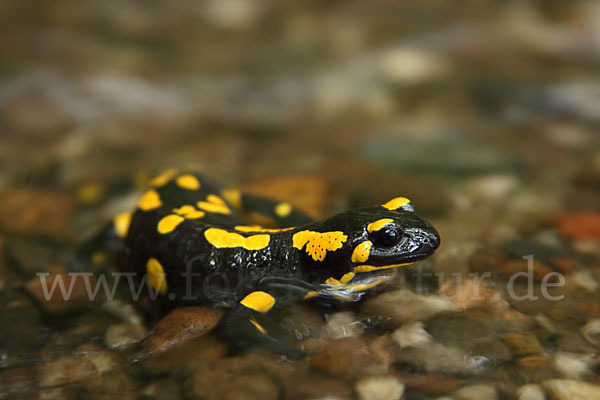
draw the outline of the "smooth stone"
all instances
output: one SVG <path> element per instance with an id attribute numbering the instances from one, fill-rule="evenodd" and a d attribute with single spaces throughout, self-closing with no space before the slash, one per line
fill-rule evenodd
<path id="1" fill-rule="evenodd" d="M 518 400 L 546 400 L 544 393 L 540 385 L 534 384 L 528 384 L 522 386 L 517 389 Z"/>
<path id="2" fill-rule="evenodd" d="M 553 400 L 595 400 L 600 399 L 600 385 L 575 380 L 565 379 L 553 379 L 544 381 L 541 384 L 546 394 Z"/>
<path id="3" fill-rule="evenodd" d="M 157 325 L 144 342 L 147 349 L 151 352 L 166 350 L 174 346 L 178 346 L 191 340 L 201 337 L 205 335 L 214 329 L 224 314 L 224 310 L 199 306 L 190 306 L 186 307 L 176 308 L 159 321 Z"/>
<path id="4" fill-rule="evenodd" d="M 398 400 L 403 396 L 405 385 L 396 378 L 391 376 L 374 376 L 361 379 L 355 384 L 355 389 L 360 400 Z"/>
<path id="5" fill-rule="evenodd" d="M 111 325 L 106 332 L 105 337 L 105 342 L 108 347 L 114 349 L 123 349 L 129 347 L 143 339 L 146 335 L 146 329 L 141 325 L 124 323 L 120 324 Z"/>
<path id="6" fill-rule="evenodd" d="M 339 312 L 329 316 L 327 320 L 326 333 L 329 338 L 338 339 L 349 337 L 358 337 L 362 335 L 364 329 L 360 321 L 354 313 L 350 312 Z"/>
<path id="7" fill-rule="evenodd" d="M 454 304 L 449 300 L 440 296 L 430 295 L 418 295 L 407 289 L 403 289 L 385 293 L 372 299 L 367 300 L 361 308 L 366 314 L 373 315 L 381 315 L 389 318 L 396 324 L 400 324 L 410 321 L 424 321 L 440 313 L 447 312 L 455 309 Z"/>
<path id="8" fill-rule="evenodd" d="M 596 318 L 598 319 L 593 319 L 589 321 L 581 328 L 581 332 L 584 338 L 590 343 L 597 346 L 600 346 L 600 318 Z"/>
<path id="9" fill-rule="evenodd" d="M 481 384 L 476 384 L 474 385 L 466 386 L 459 389 L 453 393 L 453 397 L 454 397 L 458 400 L 482 400 L 480 399 L 493 400 L 498 398 L 497 390 L 493 385 Z"/>
<path id="10" fill-rule="evenodd" d="M 557 371 L 565 378 L 580 379 L 584 378 L 592 374 L 592 368 L 596 362 L 595 357 L 597 356 L 593 353 L 581 354 L 565 352 L 556 352 L 554 359 L 554 365 Z"/>
<path id="11" fill-rule="evenodd" d="M 399 344 L 401 348 L 408 347 L 418 347 L 426 345 L 432 341 L 432 337 L 425 329 L 423 323 L 419 322 L 405 324 L 393 332 L 391 336 L 395 342 Z"/>

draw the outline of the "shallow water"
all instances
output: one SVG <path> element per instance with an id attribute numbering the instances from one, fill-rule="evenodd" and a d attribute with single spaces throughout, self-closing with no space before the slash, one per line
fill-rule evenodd
<path id="1" fill-rule="evenodd" d="M 269 1 L 231 0 L 174 3 L 61 1 L 49 8 L 24 0 L 0 4 L 0 168 L 0 398 L 323 399 L 541 399 L 600 398 L 600 148 L 598 134 L 600 118 L 600 4 L 593 1 L 514 2 L 478 1 L 457 9 L 452 3 L 393 2 L 311 2 L 288 4 Z M 221 183 L 288 201 L 318 218 L 354 207 L 379 204 L 399 195 L 409 197 L 420 215 L 435 224 L 443 243 L 433 257 L 402 269 L 385 289 L 378 288 L 364 301 L 327 308 L 298 303 L 280 323 L 292 330 L 308 356 L 296 361 L 257 348 L 232 356 L 227 345 L 209 330 L 222 315 L 216 310 L 200 309 L 161 320 L 151 307 L 136 309 L 119 292 L 111 302 L 102 296 L 88 302 L 84 285 L 76 282 L 74 301 L 40 301 L 40 273 L 62 274 L 74 249 L 114 215 L 134 206 L 142 187 L 163 168 L 191 165 Z M 111 273 L 111 262 L 97 259 L 102 271 Z"/>

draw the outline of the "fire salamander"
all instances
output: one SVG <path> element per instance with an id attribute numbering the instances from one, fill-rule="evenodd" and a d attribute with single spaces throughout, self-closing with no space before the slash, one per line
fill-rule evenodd
<path id="1" fill-rule="evenodd" d="M 232 309 L 225 320 L 242 330 L 274 341 L 266 314 L 297 300 L 316 298 L 355 301 L 360 299 L 366 291 L 389 280 L 391 270 L 425 258 L 432 254 L 440 243 L 439 235 L 431 225 L 416 215 L 408 198 L 398 197 L 378 206 L 356 209 L 316 222 L 289 204 L 220 188 L 199 174 L 169 170 L 152 180 L 147 190 L 140 198 L 135 211 L 116 215 L 111 228 L 125 243 L 125 263 L 140 276 L 145 276 L 150 286 L 159 296 L 179 305 L 192 303 Z M 240 216 L 247 212 L 258 212 L 278 221 L 280 228 L 272 229 L 245 223 Z"/>

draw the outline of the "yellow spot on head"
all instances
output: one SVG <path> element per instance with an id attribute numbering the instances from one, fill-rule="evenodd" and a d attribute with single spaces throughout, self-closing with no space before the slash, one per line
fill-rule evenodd
<path id="1" fill-rule="evenodd" d="M 284 218 L 288 216 L 292 211 L 292 207 L 289 203 L 285 202 L 284 202 L 277 204 L 277 205 L 274 210 L 276 215 L 281 218 Z"/>
<path id="2" fill-rule="evenodd" d="M 132 216 L 132 212 L 128 211 L 116 215 L 113 219 L 113 225 L 116 232 L 119 237 L 123 238 L 127 235 L 130 225 Z"/>
<path id="3" fill-rule="evenodd" d="M 145 192 L 142 196 L 138 202 L 138 206 L 141 210 L 146 211 L 150 211 L 159 208 L 162 204 L 159 193 L 152 189 Z"/>
<path id="4" fill-rule="evenodd" d="M 147 272 L 150 284 L 155 291 L 162 295 L 166 295 L 167 287 L 166 278 L 163 266 L 162 266 L 158 260 L 154 258 L 150 258 L 146 265 L 146 272 Z"/>
<path id="5" fill-rule="evenodd" d="M 372 246 L 372 241 L 364 241 L 355 247 L 351 257 L 351 261 L 355 263 L 362 263 L 368 260 Z"/>
<path id="6" fill-rule="evenodd" d="M 259 250 L 267 247 L 270 241 L 270 236 L 267 234 L 262 234 L 245 237 L 239 234 L 227 231 L 227 230 L 216 228 L 209 228 L 204 233 L 206 240 L 212 245 L 218 248 L 228 248 L 241 247 L 248 250 Z"/>
<path id="7" fill-rule="evenodd" d="M 275 298 L 269 294 L 265 292 L 261 291 L 256 291 L 249 294 L 242 299 L 240 303 L 241 304 L 248 308 L 264 313 L 268 312 L 275 304 Z"/>
<path id="8" fill-rule="evenodd" d="M 382 205 L 385 208 L 389 210 L 396 210 L 400 208 L 405 205 L 410 203 L 410 200 L 404 197 L 398 197 L 389 201 Z"/>
<path id="9" fill-rule="evenodd" d="M 178 215 L 174 214 L 169 214 L 160 220 L 157 226 L 157 231 L 162 234 L 166 234 L 172 232 L 180 223 L 184 221 L 184 218 Z"/>
<path id="10" fill-rule="evenodd" d="M 249 319 L 249 320 L 255 327 L 258 331 L 264 334 L 267 334 L 267 332 L 265 328 L 255 320 L 252 318 Z"/>
<path id="11" fill-rule="evenodd" d="M 370 272 L 380 270 L 395 268 L 411 264 L 412 263 L 402 263 L 398 264 L 394 264 L 381 266 L 363 265 L 355 266 L 354 271 L 358 273 L 361 272 Z"/>
<path id="12" fill-rule="evenodd" d="M 383 218 L 385 219 L 380 219 L 374 222 L 369 224 L 367 227 L 367 230 L 370 234 L 374 231 L 378 231 L 387 225 L 394 222 L 393 219 L 387 218 Z"/>
<path id="13" fill-rule="evenodd" d="M 221 191 L 222 196 L 235 208 L 239 210 L 240 209 L 241 209 L 242 204 L 241 197 L 242 195 L 240 191 L 233 189 L 225 189 Z"/>
<path id="14" fill-rule="evenodd" d="M 340 231 L 326 232 L 322 233 L 313 231 L 306 230 L 295 233 L 293 236 L 293 246 L 298 249 L 302 249 L 306 245 L 305 251 L 316 261 L 324 261 L 327 251 L 334 251 L 342 247 L 344 242 L 347 240 L 347 235 Z"/>
<path id="15" fill-rule="evenodd" d="M 177 170 L 173 169 L 167 169 L 159 175 L 152 179 L 149 184 L 154 187 L 160 187 L 165 185 L 177 174 Z"/>
<path id="16" fill-rule="evenodd" d="M 185 174 L 180 176 L 176 179 L 176 184 L 180 187 L 184 189 L 192 190 L 196 190 L 200 188 L 201 185 L 199 180 L 193 175 L 189 174 Z"/>
<path id="17" fill-rule="evenodd" d="M 294 229 L 294 227 L 282 228 L 265 228 L 258 225 L 252 225 L 248 226 L 244 225 L 237 225 L 239 226 L 235 226 L 235 230 L 242 232 L 268 232 L 273 233 L 286 231 Z"/>

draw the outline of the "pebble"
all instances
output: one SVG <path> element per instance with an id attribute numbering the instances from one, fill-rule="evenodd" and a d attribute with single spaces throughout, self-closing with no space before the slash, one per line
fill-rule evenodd
<path id="1" fill-rule="evenodd" d="M 327 320 L 326 333 L 329 338 L 338 339 L 349 337 L 359 337 L 363 332 L 363 327 L 360 321 L 354 313 L 348 311 L 346 312 L 340 312 L 330 315 Z"/>
<path id="2" fill-rule="evenodd" d="M 119 361 L 113 353 L 106 351 L 97 351 L 77 354 L 65 357 L 33 367 L 36 374 L 38 385 L 42 387 L 51 387 L 80 381 L 101 375 L 113 369 L 119 365 Z"/>
<path id="3" fill-rule="evenodd" d="M 554 357 L 554 365 L 557 371 L 565 378 L 580 379 L 587 377 L 592 373 L 592 368 L 595 363 L 595 354 L 591 353 L 585 354 L 570 353 L 561 351 L 556 353 Z"/>
<path id="4" fill-rule="evenodd" d="M 146 330 L 142 325 L 136 324 L 123 323 L 121 324 L 115 324 L 109 327 L 105 335 L 105 342 L 108 347 L 114 349 L 124 349 L 142 340 L 146 335 Z"/>
<path id="5" fill-rule="evenodd" d="M 595 278 L 591 270 L 582 270 L 573 273 L 568 278 L 567 283 L 568 285 L 569 280 L 578 288 L 583 290 L 589 293 L 595 293 L 600 285 Z"/>
<path id="6" fill-rule="evenodd" d="M 417 48 L 399 47 L 386 52 L 381 56 L 380 69 L 383 78 L 394 84 L 411 84 L 424 82 L 438 79 L 449 72 L 449 66 L 443 58 L 433 53 L 427 52 Z"/>
<path id="7" fill-rule="evenodd" d="M 583 336 L 588 342 L 597 346 L 600 346 L 600 318 L 598 319 L 593 319 L 589 321 L 581 328 L 581 332 Z"/>
<path id="8" fill-rule="evenodd" d="M 449 300 L 443 297 L 432 295 L 427 296 L 423 295 L 419 295 L 407 289 L 402 289 L 381 294 L 375 298 L 367 300 L 360 309 L 368 315 L 382 315 L 391 319 L 393 323 L 398 325 L 410 321 L 424 321 L 440 313 L 447 312 L 455 309 L 454 304 Z"/>
<path id="9" fill-rule="evenodd" d="M 414 322 L 405 324 L 393 332 L 391 336 L 395 342 L 399 344 L 401 348 L 408 347 L 417 347 L 426 345 L 432 341 L 431 335 L 425 330 L 422 322 Z"/>
<path id="10" fill-rule="evenodd" d="M 391 376 L 374 376 L 361 379 L 355 383 L 355 389 L 360 400 L 398 400 L 402 398 L 405 387 L 405 385 L 396 378 Z"/>
<path id="11" fill-rule="evenodd" d="M 541 384 L 546 394 L 553 400 L 595 400 L 600 399 L 600 385 L 575 380 L 563 379 L 553 379 L 544 381 Z"/>
<path id="12" fill-rule="evenodd" d="M 483 308 L 497 311 L 507 310 L 509 306 L 502 293 L 489 287 L 484 280 L 473 279 L 469 278 L 464 280 L 454 281 L 456 280 L 446 280 L 439 289 L 439 294 L 446 297 L 453 302 L 458 310 L 464 310 L 474 308 Z"/>
<path id="13" fill-rule="evenodd" d="M 544 393 L 540 385 L 534 384 L 528 384 L 522 386 L 517 389 L 518 400 L 546 400 Z"/>
<path id="14" fill-rule="evenodd" d="M 34 297 L 43 310 L 49 313 L 61 313 L 73 311 L 81 308 L 99 304 L 101 300 L 97 297 L 92 300 L 90 290 L 93 291 L 96 286 L 97 280 L 92 276 L 83 276 L 63 274 L 57 274 L 55 275 L 42 276 L 34 278 L 27 283 L 26 288 L 29 294 Z M 63 285 L 65 292 L 61 291 L 61 280 Z M 54 292 L 51 288 L 56 284 Z"/>
<path id="15" fill-rule="evenodd" d="M 540 343 L 535 335 L 527 333 L 516 333 L 502 336 L 502 340 L 509 346 L 513 354 L 519 356 L 533 354 L 542 354 L 544 350 Z"/>
<path id="16" fill-rule="evenodd" d="M 460 385 L 460 380 L 454 378 L 446 377 L 440 374 L 424 374 L 418 375 L 406 379 L 406 388 L 411 391 L 421 392 L 437 396 L 451 393 L 458 389 Z"/>
<path id="17" fill-rule="evenodd" d="M 199 306 L 186 307 L 176 308 L 159 321 L 154 329 L 143 343 L 150 352 L 163 351 L 182 344 L 205 335 L 214 329 L 225 312 L 220 309 Z"/>
<path id="18" fill-rule="evenodd" d="M 466 189 L 471 196 L 469 197 L 477 197 L 489 200 L 500 200 L 504 198 L 517 188 L 519 182 L 515 176 L 507 174 L 492 174 L 473 178 L 468 181 Z"/>
<path id="19" fill-rule="evenodd" d="M 378 375 L 383 375 L 387 373 L 389 368 L 389 359 L 373 352 L 362 340 L 355 338 L 346 338 L 332 342 L 326 347 L 324 351 L 311 357 L 310 362 L 311 366 L 330 375 L 344 379 L 357 379 L 365 376 Z"/>
<path id="20" fill-rule="evenodd" d="M 590 211 L 588 212 L 565 212 L 554 217 L 551 222 L 563 236 L 574 239 L 592 239 L 596 240 L 600 239 L 600 213 Z"/>
<path id="21" fill-rule="evenodd" d="M 2 206 L 0 210 L 0 229 L 15 234 L 44 234 L 53 236 L 64 237 L 68 235 L 75 206 L 73 199 L 69 196 L 61 193 L 29 188 L 25 189 L 11 189 L 0 193 L 0 202 Z"/>
<path id="22" fill-rule="evenodd" d="M 459 400 L 480 400 L 484 399 L 489 400 L 493 400 L 498 398 L 498 394 L 496 389 L 493 385 L 483 384 L 475 384 L 473 385 L 466 386 L 459 389 L 453 393 L 453 397 Z"/>

